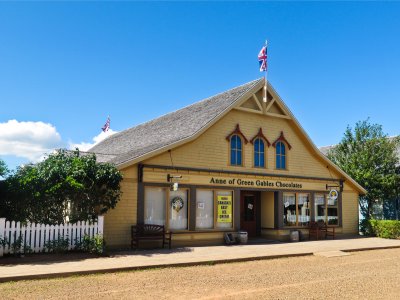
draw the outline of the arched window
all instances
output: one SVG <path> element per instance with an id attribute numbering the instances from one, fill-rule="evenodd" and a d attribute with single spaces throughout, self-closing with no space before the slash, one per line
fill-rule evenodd
<path id="1" fill-rule="evenodd" d="M 275 146 L 276 148 L 276 169 L 286 169 L 286 148 L 285 144 L 281 141 L 278 141 Z"/>
<path id="2" fill-rule="evenodd" d="M 230 143 L 230 150 L 231 154 L 230 161 L 231 165 L 235 165 L 240 166 L 242 165 L 242 141 L 239 135 L 235 134 L 231 136 Z"/>
<path id="3" fill-rule="evenodd" d="M 265 150 L 264 141 L 260 138 L 256 138 L 254 142 L 254 166 L 257 167 L 265 167 Z"/>

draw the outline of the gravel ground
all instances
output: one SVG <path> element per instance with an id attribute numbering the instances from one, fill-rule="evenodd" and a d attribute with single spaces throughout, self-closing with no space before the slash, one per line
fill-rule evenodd
<path id="1" fill-rule="evenodd" d="M 222 298 L 227 299 L 252 299 L 256 298 L 269 299 L 394 299 L 399 298 L 398 288 L 400 284 L 400 249 L 390 249 L 359 252 L 355 252 L 348 256 L 327 258 L 316 256 L 312 256 L 215 265 L 178 268 L 156 269 L 150 270 L 54 279 L 5 283 L 0 284 L 0 299 L 86 299 L 95 298 L 118 299 L 208 299 Z"/>

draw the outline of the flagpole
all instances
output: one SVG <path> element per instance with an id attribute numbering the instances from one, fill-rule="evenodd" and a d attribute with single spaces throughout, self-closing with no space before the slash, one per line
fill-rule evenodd
<path id="1" fill-rule="evenodd" d="M 263 102 L 266 103 L 267 103 L 267 74 L 268 66 L 267 62 L 268 56 L 267 54 L 266 63 L 266 68 L 264 78 L 265 79 L 264 92 Z M 266 50 L 266 54 L 269 52 L 267 52 L 268 50 L 268 40 L 265 41 Z"/>

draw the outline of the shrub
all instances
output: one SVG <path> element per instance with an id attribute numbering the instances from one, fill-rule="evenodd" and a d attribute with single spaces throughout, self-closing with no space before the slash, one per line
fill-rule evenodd
<path id="1" fill-rule="evenodd" d="M 400 221 L 390 220 L 380 220 L 370 219 L 369 222 L 371 233 L 379 237 L 383 238 L 396 239 L 400 238 Z"/>
<path id="2" fill-rule="evenodd" d="M 77 242 L 76 243 L 76 250 L 79 250 L 85 252 L 97 254 L 101 254 L 104 252 L 105 242 L 102 235 L 96 235 L 93 237 L 91 237 L 87 235 L 85 235 L 82 240 L 83 241 Z"/>
<path id="3" fill-rule="evenodd" d="M 22 235 L 17 238 L 11 243 L 6 237 L 2 238 L 0 238 L 0 247 L 6 247 L 6 245 L 10 247 L 10 253 L 16 256 L 25 254 L 33 252 L 32 251 L 32 249 L 27 245 L 25 245 L 24 240 L 24 236 Z"/>
<path id="4" fill-rule="evenodd" d="M 48 241 L 44 244 L 45 249 L 49 252 L 58 253 L 63 253 L 68 251 L 69 242 L 70 242 L 69 238 L 68 237 L 66 238 L 61 237 L 56 240 L 52 240 Z"/>

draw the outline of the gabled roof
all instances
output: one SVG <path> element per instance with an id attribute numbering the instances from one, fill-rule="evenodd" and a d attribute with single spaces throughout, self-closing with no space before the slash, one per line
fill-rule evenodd
<path id="1" fill-rule="evenodd" d="M 264 86 L 264 78 L 261 78 L 216 95 L 171 113 L 165 115 L 158 118 L 120 132 L 109 137 L 93 147 L 88 151 L 95 153 L 99 161 L 113 163 L 122 168 L 149 158 L 166 151 L 184 144 L 195 139 L 232 109 L 236 106 L 241 104 Z M 368 192 L 342 170 L 327 158 L 315 145 L 297 120 L 272 86 L 268 82 L 268 93 L 275 95 L 274 100 L 285 113 L 287 118 L 291 120 L 307 141 L 318 157 L 329 166 L 345 178 L 362 194 L 366 194 Z M 266 115 L 277 115 L 266 112 Z"/>
<path id="2" fill-rule="evenodd" d="M 250 90 L 252 90 L 255 86 L 263 84 L 265 79 L 261 78 L 203 100 L 171 113 L 165 115 L 158 118 L 123 131 L 113 135 L 91 148 L 89 152 L 95 152 L 99 161 L 115 163 L 117 165 L 123 165 L 159 150 L 174 146 L 176 143 L 184 141 L 200 132 L 213 122 L 217 118 L 221 116 L 226 112 L 240 99 Z"/>

